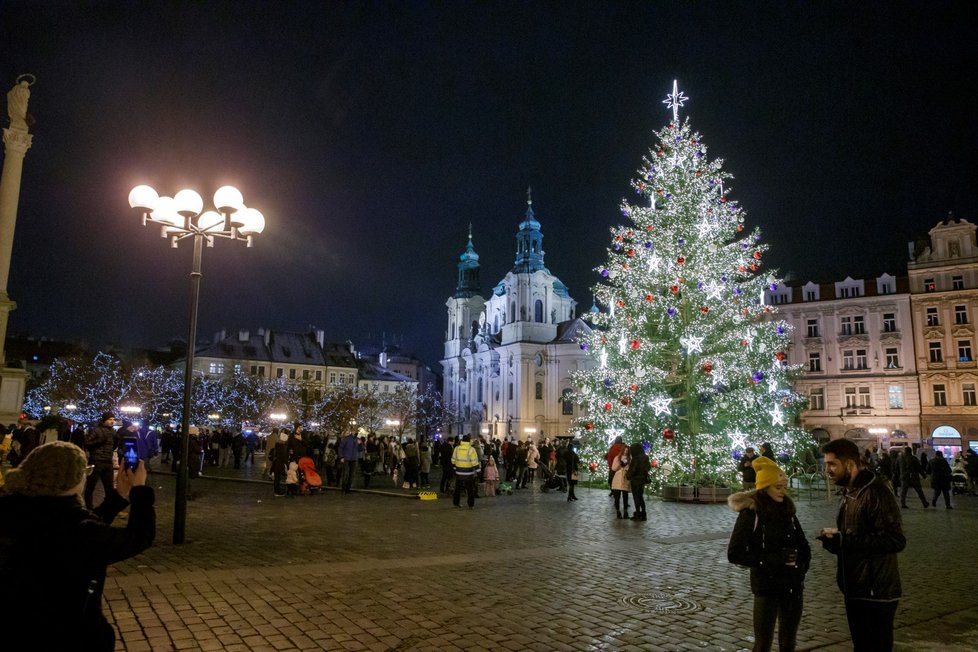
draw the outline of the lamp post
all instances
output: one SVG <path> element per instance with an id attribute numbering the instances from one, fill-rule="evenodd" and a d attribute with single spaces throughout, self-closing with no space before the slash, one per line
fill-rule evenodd
<path id="1" fill-rule="evenodd" d="M 150 223 L 161 225 L 161 235 L 170 242 L 171 247 L 176 248 L 181 240 L 192 238 L 194 246 L 184 392 L 180 447 L 180 464 L 178 468 L 175 496 L 173 544 L 183 544 L 185 536 L 188 473 L 189 435 L 193 372 L 203 243 L 212 248 L 215 237 L 245 241 L 249 248 L 253 245 L 253 237 L 263 231 L 265 223 L 263 215 L 256 209 L 245 207 L 240 191 L 230 186 L 222 186 L 214 194 L 214 210 L 203 211 L 203 201 L 198 193 L 189 189 L 180 190 L 174 197 L 159 196 L 152 187 L 140 185 L 133 188 L 129 195 L 129 203 L 141 216 L 143 225 Z"/>

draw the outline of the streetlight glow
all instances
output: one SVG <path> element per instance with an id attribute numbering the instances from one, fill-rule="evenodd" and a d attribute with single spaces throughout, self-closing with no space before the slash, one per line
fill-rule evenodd
<path id="1" fill-rule="evenodd" d="M 204 204 L 200 194 L 191 189 L 181 189 L 174 197 L 160 196 L 151 186 L 139 185 L 130 190 L 128 204 L 141 216 L 142 224 L 152 223 L 161 226 L 161 235 L 168 240 L 173 248 L 177 248 L 180 241 L 191 238 L 194 246 L 184 388 L 184 396 L 180 440 L 180 462 L 177 475 L 175 496 L 173 544 L 184 543 L 188 479 L 189 435 L 195 347 L 197 326 L 202 249 L 205 240 L 208 247 L 213 246 L 214 238 L 244 241 L 247 247 L 253 246 L 253 237 L 264 231 L 265 218 L 258 210 L 245 208 L 241 192 L 232 186 L 222 186 L 214 195 L 214 210 L 203 211 Z M 209 416 L 213 420 L 221 418 L 218 414 Z"/>

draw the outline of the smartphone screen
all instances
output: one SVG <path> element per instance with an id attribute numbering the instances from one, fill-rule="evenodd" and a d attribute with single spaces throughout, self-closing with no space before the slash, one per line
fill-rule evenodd
<path id="1" fill-rule="evenodd" d="M 131 439 L 124 440 L 123 459 L 124 469 L 135 469 L 138 464 L 138 458 L 136 450 L 136 441 Z"/>

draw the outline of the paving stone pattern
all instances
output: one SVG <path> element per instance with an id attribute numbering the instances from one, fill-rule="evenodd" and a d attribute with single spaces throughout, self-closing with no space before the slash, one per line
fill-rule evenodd
<path id="1" fill-rule="evenodd" d="M 270 483 L 202 478 L 191 483 L 199 497 L 188 506 L 187 544 L 172 546 L 173 476 L 155 473 L 159 522 L 158 543 L 145 554 L 111 567 L 105 593 L 108 614 L 120 632 L 116 650 L 224 650 L 237 651 L 366 650 L 380 652 L 462 651 L 689 650 L 741 651 L 752 648 L 748 571 L 728 564 L 724 551 L 736 516 L 725 506 L 648 502 L 649 522 L 617 521 L 607 491 L 578 487 L 579 501 L 568 503 L 562 494 L 535 489 L 477 501 L 475 509 L 454 508 L 448 496 L 429 503 L 379 494 L 330 492 L 312 497 L 273 498 Z M 897 649 L 904 652 L 935 649 L 953 652 L 978 649 L 978 610 L 975 567 L 978 498 L 957 497 L 956 510 L 912 508 L 904 511 L 908 548 L 900 557 L 905 595 L 897 615 Z M 798 637 L 799 650 L 851 650 L 841 597 L 834 583 L 835 559 L 813 541 L 813 564 L 807 578 L 805 609 Z M 797 497 L 800 520 L 810 536 L 834 521 L 835 502 L 822 497 Z"/>

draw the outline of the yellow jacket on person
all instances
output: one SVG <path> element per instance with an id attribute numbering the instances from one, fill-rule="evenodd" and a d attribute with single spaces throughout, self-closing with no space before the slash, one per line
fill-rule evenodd
<path id="1" fill-rule="evenodd" d="M 478 458 L 478 454 L 470 442 L 463 441 L 454 449 L 452 457 L 452 463 L 458 472 L 474 471 L 479 469 L 480 465 Z"/>

